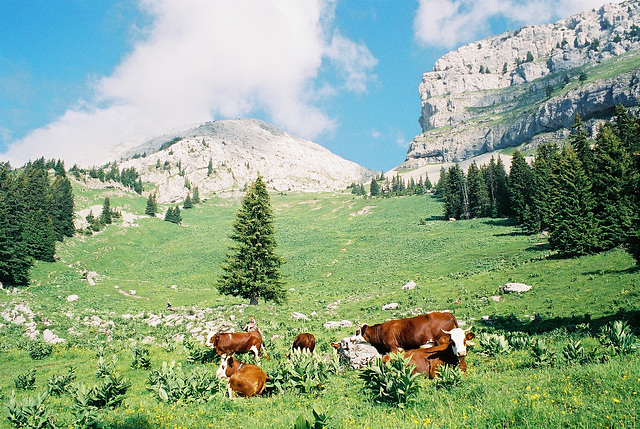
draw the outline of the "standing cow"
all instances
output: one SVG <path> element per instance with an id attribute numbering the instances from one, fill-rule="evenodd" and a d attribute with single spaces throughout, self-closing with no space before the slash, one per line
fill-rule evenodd
<path id="1" fill-rule="evenodd" d="M 253 352 L 257 361 L 260 361 L 259 353 L 261 349 L 264 356 L 267 361 L 269 358 L 262 344 L 262 337 L 259 331 L 255 331 L 236 333 L 217 333 L 210 335 L 205 344 L 215 349 L 219 355 L 231 355 L 235 353 L 244 353 Z"/>
<path id="2" fill-rule="evenodd" d="M 400 349 L 407 350 L 429 347 L 435 345 L 448 344 L 452 337 L 451 332 L 455 329 L 459 329 L 457 320 L 453 314 L 445 312 L 433 312 L 427 314 L 401 319 L 393 320 L 370 326 L 365 324 L 361 326 L 356 335 L 361 337 L 377 349 L 379 353 L 383 355 Z M 459 348 L 464 349 L 462 343 Z"/>
<path id="3" fill-rule="evenodd" d="M 316 340 L 314 335 L 310 333 L 302 333 L 297 336 L 294 340 L 292 347 L 292 351 L 297 349 L 302 350 L 307 349 L 311 352 L 314 352 Z"/>

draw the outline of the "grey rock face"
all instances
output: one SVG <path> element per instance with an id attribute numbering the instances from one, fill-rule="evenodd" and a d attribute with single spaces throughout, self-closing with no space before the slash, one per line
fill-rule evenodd
<path id="1" fill-rule="evenodd" d="M 608 4 L 549 25 L 526 26 L 515 32 L 509 32 L 467 45 L 445 55 L 436 62 L 433 71 L 424 74 L 419 89 L 422 102 L 422 113 L 419 119 L 423 133 L 412 140 L 404 167 L 416 168 L 427 163 L 461 161 L 482 153 L 520 144 L 539 138 L 561 138 L 568 133 L 577 112 L 585 119 L 605 116 L 611 113 L 616 104 L 637 105 L 640 98 L 640 74 L 638 67 L 640 56 L 640 5 L 636 0 L 615 4 Z"/>

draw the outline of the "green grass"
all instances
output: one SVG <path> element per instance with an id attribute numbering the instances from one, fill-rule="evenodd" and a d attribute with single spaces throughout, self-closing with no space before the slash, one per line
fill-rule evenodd
<path id="1" fill-rule="evenodd" d="M 583 365 L 560 364 L 533 370 L 531 358 L 524 350 L 493 357 L 482 356 L 478 347 L 467 358 L 469 369 L 463 383 L 449 390 L 436 389 L 434 381 L 422 380 L 416 403 L 404 410 L 372 403 L 354 370 L 329 378 L 321 394 L 291 393 L 231 401 L 219 397 L 206 404 L 166 404 L 158 402 L 146 388 L 147 371 L 129 368 L 133 358 L 133 343 L 151 335 L 155 342 L 150 346 L 152 369 L 175 359 L 189 372 L 195 365 L 187 363 L 187 351 L 170 337 L 190 332 L 188 325 L 151 327 L 137 319 L 122 319 L 122 315 L 172 314 L 165 310 L 167 299 L 184 314 L 191 314 L 190 308 L 212 308 L 206 320 L 223 319 L 239 328 L 254 314 L 272 359 L 263 365 L 269 371 L 283 358 L 296 334 L 307 330 L 317 336 L 319 353 L 331 352 L 330 342 L 352 334 L 356 328 L 323 329 L 324 321 L 346 319 L 356 323 L 374 323 L 433 310 L 449 309 L 460 319 L 472 324 L 475 332 L 523 333 L 543 337 L 557 348 L 573 335 L 595 344 L 598 327 L 614 319 L 627 318 L 637 331 L 640 296 L 640 277 L 631 257 L 621 250 L 569 260 L 554 258 L 544 237 L 524 235 L 517 226 L 502 218 L 451 222 L 442 220 L 442 202 L 429 196 L 365 199 L 346 193 L 272 196 L 279 251 L 286 261 L 283 267 L 289 300 L 281 306 L 263 302 L 251 308 L 241 299 L 219 295 L 215 287 L 238 201 L 214 198 L 182 213 L 184 227 L 144 216 L 135 227 L 123 228 L 119 222 L 92 236 L 76 236 L 59 245 L 55 263 L 39 263 L 33 268 L 31 285 L 17 294 L 0 295 L 0 312 L 21 302 L 29 304 L 40 332 L 48 328 L 70 342 L 54 347 L 54 354 L 36 362 L 29 357 L 23 326 L 7 325 L 0 327 L 0 400 L 5 404 L 18 374 L 36 368 L 36 391 L 16 392 L 20 398 L 42 392 L 49 376 L 66 372 L 68 366 L 75 366 L 78 381 L 95 385 L 96 353 L 102 349 L 105 359 L 118 355 L 117 369 L 132 385 L 122 406 L 99 415 L 104 427 L 291 427 L 300 413 L 311 419 L 311 409 L 335 411 L 331 419 L 333 428 L 498 427 L 637 427 L 640 362 L 639 353 Z M 112 190 L 104 191 L 76 188 L 77 209 L 101 203 L 108 194 L 112 205 L 143 215 L 147 198 Z M 63 427 L 71 427 L 70 396 L 50 397 L 47 404 Z M 522 296 L 501 295 L 498 288 L 508 282 L 523 282 L 534 288 Z M 92 316 L 115 323 L 106 330 L 82 322 Z M 83 276 L 83 270 L 98 272 L 97 284 L 91 287 Z M 402 291 L 401 286 L 412 279 L 418 286 L 412 291 Z M 382 312 L 382 304 L 399 302 L 397 310 Z M 306 313 L 308 321 L 293 320 L 292 312 Z M 11 428 L 7 419 L 1 418 L 0 428 Z M 70 294 L 78 294 L 79 301 L 66 302 Z M 83 335 L 70 336 L 69 327 Z M 480 321 L 486 315 L 492 324 Z"/>

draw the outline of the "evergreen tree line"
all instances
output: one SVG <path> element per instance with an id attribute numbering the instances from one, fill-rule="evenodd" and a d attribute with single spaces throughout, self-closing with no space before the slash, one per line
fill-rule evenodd
<path id="1" fill-rule="evenodd" d="M 89 175 L 89 177 L 95 178 L 103 182 L 113 181 L 118 182 L 140 194 L 142 193 L 143 189 L 142 181 L 137 171 L 132 167 L 126 168 L 121 171 L 115 162 L 113 165 L 104 167 L 93 168 L 89 170 L 79 168 L 75 164 L 70 171 L 78 180 L 83 175 Z"/>
<path id="2" fill-rule="evenodd" d="M 46 161 L 42 158 L 28 163 L 20 169 L 12 169 L 8 163 L 0 163 L 0 284 L 17 286 L 28 284 L 30 268 L 36 260 L 52 262 L 54 258 L 56 241 L 61 241 L 66 237 L 71 237 L 75 233 L 74 222 L 74 205 L 72 187 L 65 173 L 63 161 Z M 48 172 L 51 168 L 54 172 L 53 178 Z"/>
<path id="3" fill-rule="evenodd" d="M 188 194 L 183 203 L 183 209 L 190 209 L 201 202 L 199 195 L 199 188 L 194 186 L 190 193 Z M 153 217 L 159 212 L 159 207 L 157 201 L 157 194 L 150 194 L 148 197 L 145 212 L 146 215 Z M 179 224 L 182 220 L 180 210 L 178 204 L 175 207 L 169 206 L 164 216 L 164 220 Z"/>
<path id="4" fill-rule="evenodd" d="M 96 218 L 91 210 L 85 218 L 89 225 L 88 229 L 84 231 L 86 234 L 91 235 L 94 231 L 96 232 L 101 230 L 108 225 L 113 223 L 113 220 L 123 217 L 120 211 L 111 208 L 110 201 L 109 197 L 105 197 L 102 208 L 101 215 Z"/>
<path id="5" fill-rule="evenodd" d="M 623 246 L 640 266 L 640 117 L 631 115 L 623 106 L 617 106 L 613 119 L 601 125 L 594 140 L 589 138 L 580 116 L 576 116 L 573 132 L 561 147 L 554 143 L 544 144 L 538 147 L 533 161 L 530 165 L 520 151 L 514 152 L 508 176 L 500 160 L 492 160 L 488 166 L 479 168 L 473 162 L 466 174 L 456 165 L 441 173 L 441 178 L 436 188 L 438 194 L 444 198 L 444 213 L 446 218 L 499 217 L 510 216 L 529 233 L 548 231 L 550 246 L 564 256 L 576 256 L 595 253 Z"/>
<path id="6" fill-rule="evenodd" d="M 382 196 L 423 195 L 433 187 L 427 176 L 424 180 L 421 176 L 417 182 L 411 177 L 407 183 L 399 174 L 390 179 L 386 179 L 382 173 L 371 181 L 369 194 L 371 197 Z M 355 195 L 360 195 L 365 196 L 367 193 L 363 184 L 353 183 L 347 187 L 351 189 L 351 193 Z"/>

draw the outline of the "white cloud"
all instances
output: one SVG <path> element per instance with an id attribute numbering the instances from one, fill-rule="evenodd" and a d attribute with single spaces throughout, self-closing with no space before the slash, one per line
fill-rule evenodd
<path id="1" fill-rule="evenodd" d="M 460 0 L 419 0 L 419 5 L 414 21 L 414 30 L 416 39 L 424 46 L 437 46 L 451 49 L 461 44 L 477 40 L 490 34 L 490 21 L 494 19 L 503 19 L 518 24 L 535 24 L 552 22 L 589 9 L 599 7 L 611 1 L 599 0 Z M 617 3 L 622 0 L 612 0 Z"/>
<path id="2" fill-rule="evenodd" d="M 121 143 L 181 126 L 213 119 L 250 116 L 255 111 L 265 111 L 275 124 L 303 137 L 313 138 L 336 127 L 335 121 L 317 107 L 318 101 L 341 91 L 364 92 L 372 79 L 371 72 L 377 61 L 366 47 L 341 36 L 334 23 L 334 0 L 245 0 L 241 2 L 218 0 L 141 0 L 141 8 L 153 18 L 151 26 L 144 29 L 144 37 L 110 75 L 94 81 L 95 99 L 89 101 L 81 108 L 71 108 L 58 120 L 41 129 L 33 131 L 2 155 L 19 164 L 30 158 L 43 156 L 66 159 L 70 163 L 102 160 L 113 147 Z M 343 84 L 318 82 L 319 71 L 325 60 L 334 67 L 336 75 L 343 78 Z"/>

